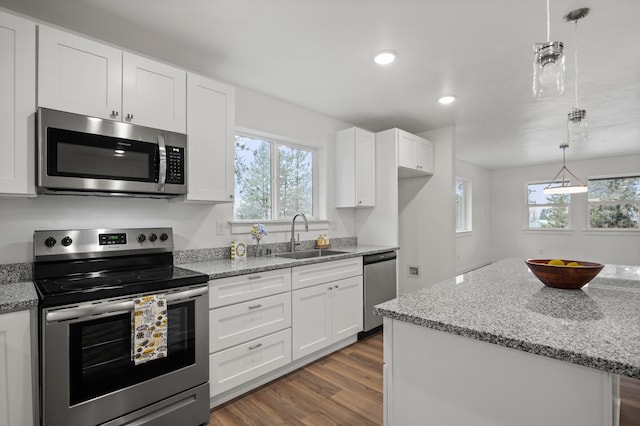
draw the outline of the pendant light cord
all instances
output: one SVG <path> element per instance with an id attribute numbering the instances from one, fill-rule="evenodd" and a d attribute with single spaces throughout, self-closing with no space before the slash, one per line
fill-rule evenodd
<path id="1" fill-rule="evenodd" d="M 547 42 L 550 42 L 551 38 L 550 37 L 550 0 L 547 0 L 546 2 L 547 16 Z"/>
<path id="2" fill-rule="evenodd" d="M 578 75 L 579 77 L 578 69 L 578 20 L 575 20 L 575 52 L 574 56 L 575 74 L 575 107 L 577 110 L 578 106 Z"/>

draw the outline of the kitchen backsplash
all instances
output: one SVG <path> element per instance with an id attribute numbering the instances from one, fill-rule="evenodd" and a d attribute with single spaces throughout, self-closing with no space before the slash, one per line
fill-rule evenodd
<path id="1" fill-rule="evenodd" d="M 174 251 L 174 262 L 176 265 L 230 258 L 230 247 L 215 247 L 217 248 L 178 250 Z M 0 284 L 6 284 L 32 280 L 32 263 L 12 263 L 10 264 L 0 264 Z M 279 253 L 289 251 L 290 242 L 282 243 L 260 244 L 261 251 L 271 253 Z M 331 243 L 333 248 L 337 248 L 357 245 L 357 237 L 331 238 Z M 305 250 L 314 248 L 316 240 L 308 240 L 306 241 L 301 241 L 296 250 Z M 251 257 L 256 255 L 257 244 L 249 244 L 247 248 L 247 255 Z"/>

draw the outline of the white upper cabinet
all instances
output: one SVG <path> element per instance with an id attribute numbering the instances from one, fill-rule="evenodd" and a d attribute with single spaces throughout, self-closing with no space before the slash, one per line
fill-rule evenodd
<path id="1" fill-rule="evenodd" d="M 113 47 L 69 33 L 44 26 L 39 26 L 38 77 L 38 106 L 102 118 L 128 122 L 182 133 L 186 132 L 186 71 L 136 55 L 125 52 Z"/>
<path id="2" fill-rule="evenodd" d="M 119 119 L 121 115 L 122 99 L 122 51 L 118 49 L 46 26 L 39 26 L 38 77 L 38 106 L 53 109 L 108 119 Z"/>
<path id="3" fill-rule="evenodd" d="M 124 52 L 123 57 L 122 80 L 123 84 L 122 95 L 122 120 L 128 122 L 182 133 L 186 133 L 186 71 L 139 56 Z"/>
<path id="4" fill-rule="evenodd" d="M 189 147 L 188 154 L 188 193 L 186 197 L 187 201 L 218 202 L 233 202 L 234 184 L 234 147 L 235 113 L 235 88 L 194 74 L 189 73 L 187 79 L 187 131 Z"/>
<path id="5" fill-rule="evenodd" d="M 0 195 L 35 195 L 34 149 L 35 145 L 35 108 L 36 96 L 35 92 L 36 74 L 36 28 L 34 23 L 18 17 L 0 12 L 0 175 Z"/>
<path id="6" fill-rule="evenodd" d="M 434 171 L 433 150 L 433 143 L 428 140 L 396 128 L 397 132 L 398 160 L 398 168 L 399 177 L 406 177 L 432 175 Z"/>
<path id="7" fill-rule="evenodd" d="M 376 173 L 375 169 L 376 159 L 375 134 L 362 129 L 353 127 L 336 133 L 335 144 L 335 179 L 336 207 L 373 207 L 376 203 L 375 195 L 376 191 Z"/>

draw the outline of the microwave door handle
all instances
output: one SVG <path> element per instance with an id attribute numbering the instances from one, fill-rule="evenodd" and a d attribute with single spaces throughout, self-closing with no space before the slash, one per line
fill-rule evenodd
<path id="1" fill-rule="evenodd" d="M 159 158 L 159 166 L 158 187 L 158 191 L 163 192 L 165 187 L 167 167 L 167 157 L 165 141 L 163 134 L 158 136 Z"/>

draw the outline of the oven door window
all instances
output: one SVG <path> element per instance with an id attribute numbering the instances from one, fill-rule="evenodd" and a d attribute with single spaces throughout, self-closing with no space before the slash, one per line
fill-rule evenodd
<path id="1" fill-rule="evenodd" d="M 74 405 L 105 394 L 137 384 L 195 363 L 195 302 L 189 301 L 168 306 L 168 356 L 136 366 L 131 359 L 131 312 L 88 321 L 78 322 L 70 325 L 70 361 L 70 405 Z"/>
<path id="2" fill-rule="evenodd" d="M 158 145 L 154 143 L 65 130 L 53 128 L 47 128 L 47 174 L 51 176 L 58 176 L 150 182 L 157 182 L 158 178 L 157 167 Z"/>

